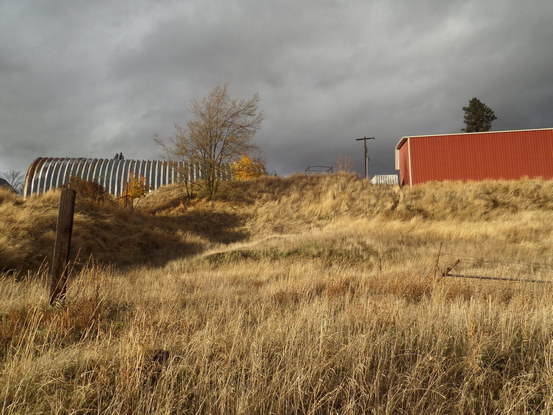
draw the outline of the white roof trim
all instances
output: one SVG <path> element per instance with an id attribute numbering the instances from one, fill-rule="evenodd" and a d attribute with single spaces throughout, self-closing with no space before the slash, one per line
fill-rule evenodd
<path id="1" fill-rule="evenodd" d="M 537 129 L 533 129 L 513 130 L 491 131 L 483 132 L 472 132 L 468 133 L 464 132 L 455 133 L 439 134 L 431 134 L 411 136 L 405 136 L 401 138 L 395 148 L 398 150 L 405 142 L 409 138 L 425 137 L 448 136 L 464 135 L 479 134 L 501 133 L 516 132 L 539 131 L 546 131 L 553 130 L 553 128 L 541 128 Z"/>

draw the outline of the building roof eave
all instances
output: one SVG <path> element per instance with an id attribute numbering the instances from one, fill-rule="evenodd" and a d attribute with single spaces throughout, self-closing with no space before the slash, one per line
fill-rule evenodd
<path id="1" fill-rule="evenodd" d="M 410 136 L 405 136 L 401 138 L 395 148 L 398 151 L 408 138 L 430 137 L 449 136 L 469 135 L 482 134 L 510 133 L 515 132 L 543 131 L 549 131 L 553 130 L 553 127 L 549 127 L 547 128 L 526 129 L 516 130 L 500 130 L 496 131 L 494 130 L 482 132 L 461 132 L 441 134 L 430 134 Z"/>
<path id="2" fill-rule="evenodd" d="M 407 140 L 409 137 L 410 136 L 406 136 L 402 137 L 395 147 L 396 150 L 399 150 Z"/>

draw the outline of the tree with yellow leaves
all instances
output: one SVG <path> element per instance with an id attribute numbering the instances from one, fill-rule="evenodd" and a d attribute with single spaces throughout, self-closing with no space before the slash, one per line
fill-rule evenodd
<path id="1" fill-rule="evenodd" d="M 260 127 L 264 116 L 259 109 L 259 97 L 256 93 L 249 99 L 231 98 L 226 85 L 217 86 L 205 97 L 201 101 L 193 100 L 190 110 L 194 118 L 187 122 L 186 128 L 176 125 L 177 132 L 169 145 L 165 145 L 161 139 L 154 140 L 163 147 L 172 161 L 180 161 L 200 166 L 201 180 L 196 183 L 205 189 L 206 194 L 210 199 L 215 197 L 222 179 L 221 172 L 226 164 L 234 162 L 242 154 L 250 154 L 257 148 L 253 143 L 253 138 Z"/>
<path id="2" fill-rule="evenodd" d="M 251 180 L 257 178 L 266 174 L 265 166 L 263 162 L 259 160 L 253 160 L 246 155 L 242 155 L 241 159 L 234 163 L 232 167 L 233 171 L 233 176 L 235 180 L 240 181 Z"/>
<path id="3" fill-rule="evenodd" d="M 125 186 L 125 192 L 122 198 L 125 206 L 133 210 L 134 206 L 134 201 L 139 199 L 145 195 L 149 190 L 149 185 L 146 181 L 145 177 L 142 175 L 135 176 L 133 172 L 130 172 L 128 181 Z"/>

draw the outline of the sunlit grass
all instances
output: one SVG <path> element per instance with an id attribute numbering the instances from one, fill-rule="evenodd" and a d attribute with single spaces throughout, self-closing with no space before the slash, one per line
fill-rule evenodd
<path id="1" fill-rule="evenodd" d="M 143 213 L 124 215 L 106 207 L 83 214 L 76 224 L 84 233 L 93 215 L 104 215 L 114 229 L 135 230 L 128 222 L 160 226 L 160 216 L 179 224 L 181 216 L 193 221 L 181 238 L 203 241 L 196 251 L 168 257 L 160 266 L 117 264 L 91 262 L 75 270 L 64 306 L 49 308 L 46 270 L 24 274 L 5 272 L 0 280 L 0 402 L 2 414 L 239 413 L 433 414 L 548 413 L 553 412 L 553 324 L 553 288 L 545 284 L 462 280 L 441 277 L 441 271 L 455 256 L 480 264 L 485 272 L 500 272 L 509 276 L 551 278 L 553 241 L 552 182 L 433 184 L 412 189 L 376 188 L 349 176 L 317 178 L 268 179 L 239 185 L 222 200 L 169 203 L 178 191 L 169 187 L 143 201 Z M 20 214 L 39 225 L 38 213 L 55 216 L 55 196 L 23 202 L 11 198 L 0 205 L 12 218 Z M 226 245 L 210 235 L 217 226 L 202 224 L 211 209 L 228 234 L 246 235 Z M 7 229 L 16 244 L 29 248 L 22 223 Z M 524 276 L 514 263 L 542 263 L 542 267 L 524 268 Z M 102 247 L 99 229 L 88 241 Z M 5 241 L 1 259 L 12 252 Z M 226 212 L 241 220 L 229 221 Z"/>

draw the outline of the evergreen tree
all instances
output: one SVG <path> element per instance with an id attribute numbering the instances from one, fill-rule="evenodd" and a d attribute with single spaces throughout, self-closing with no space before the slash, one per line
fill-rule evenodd
<path id="1" fill-rule="evenodd" d="M 462 131 L 467 132 L 480 132 L 489 131 L 491 128 L 491 123 L 497 118 L 493 110 L 483 103 L 475 97 L 470 100 L 468 107 L 462 107 L 465 113 L 464 118 L 464 122 L 466 126 Z"/>

